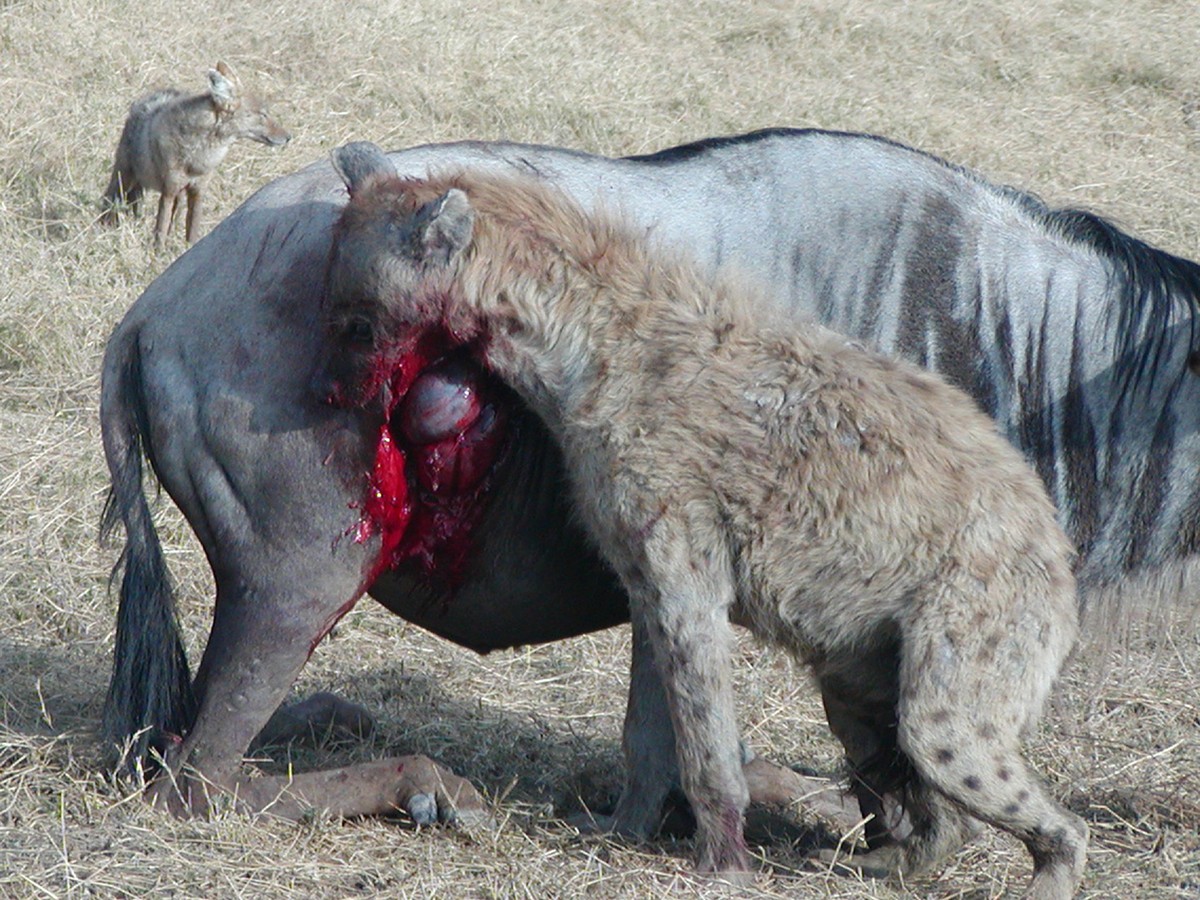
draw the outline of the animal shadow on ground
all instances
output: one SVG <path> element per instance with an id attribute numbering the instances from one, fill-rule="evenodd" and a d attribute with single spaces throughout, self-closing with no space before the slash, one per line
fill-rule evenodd
<path id="1" fill-rule="evenodd" d="M 618 738 L 578 734 L 536 714 L 511 712 L 447 691 L 433 674 L 414 672 L 412 666 L 397 665 L 374 670 L 367 681 L 349 675 L 322 686 L 341 697 L 363 705 L 375 719 L 375 730 L 363 739 L 332 734 L 255 748 L 250 759 L 266 774 L 313 770 L 411 753 L 427 754 L 470 780 L 494 801 L 500 818 L 528 827 L 588 810 L 609 813 L 621 788 L 623 763 Z M 99 772 L 107 755 L 98 735 L 109 658 L 107 647 L 83 656 L 77 649 L 0 642 L 0 672 L 3 676 L 0 722 L 0 747 L 15 759 L 27 755 L 19 747 L 60 737 L 49 759 L 38 754 L 40 763 L 56 768 L 79 764 Z M 834 844 L 838 837 L 818 822 L 806 822 L 783 811 L 754 808 L 746 826 L 752 844 L 790 844 L 801 850 Z M 664 816 L 663 835 L 668 838 L 689 837 L 695 824 L 680 798 Z M 298 690 L 287 702 L 303 699 L 313 687 Z"/>
<path id="2" fill-rule="evenodd" d="M 587 811 L 603 814 L 611 813 L 622 786 L 623 761 L 618 738 L 583 734 L 534 713 L 513 713 L 446 690 L 436 676 L 399 665 L 374 671 L 367 685 L 358 677 L 335 680 L 325 687 L 338 696 L 362 704 L 375 718 L 375 730 L 364 739 L 332 734 L 255 747 L 253 761 L 268 774 L 322 769 L 371 759 L 425 753 L 472 782 L 496 803 L 496 814 L 505 821 L 527 828 Z M 822 823 L 782 810 L 754 807 L 747 816 L 747 835 L 752 844 L 789 845 L 801 853 L 819 846 L 834 846 L 839 838 Z M 695 824 L 681 794 L 673 795 L 664 814 L 660 835 L 669 842 L 691 836 Z M 288 700 L 303 699 L 303 690 Z M 804 774 L 836 775 L 805 770 Z"/>

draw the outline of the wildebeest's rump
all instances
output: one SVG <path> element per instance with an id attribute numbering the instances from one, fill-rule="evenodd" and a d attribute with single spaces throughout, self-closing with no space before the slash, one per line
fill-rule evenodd
<path id="1" fill-rule="evenodd" d="M 866 745 L 903 761 L 912 833 L 897 841 L 878 828 L 865 866 L 909 873 L 938 862 L 970 833 L 973 816 L 1023 841 L 1034 860 L 1033 898 L 1065 900 L 1074 894 L 1084 867 L 1088 827 L 1048 794 L 1020 755 L 1019 738 L 1035 721 L 1076 635 L 1078 613 L 1070 547 L 1038 477 L 971 399 L 931 374 L 862 349 L 815 324 L 770 321 L 729 278 L 712 285 L 677 253 L 655 252 L 618 217 L 585 215 L 565 194 L 528 179 L 464 173 L 425 180 L 401 179 L 379 148 L 355 143 L 334 153 L 352 196 L 337 227 L 329 280 L 330 356 L 361 373 L 390 338 L 444 327 L 538 414 L 562 450 L 573 509 L 630 596 L 633 629 L 653 648 L 675 728 L 682 783 L 696 815 L 701 869 L 728 872 L 747 868 L 741 818 L 748 799 L 731 701 L 730 617 L 808 663 L 825 691 L 841 704 L 833 723 L 853 761 Z M 617 825 L 642 834 L 670 785 L 632 759 L 627 794 L 618 806 Z M 864 808 L 895 787 L 858 772 Z M 376 338 L 370 348 L 348 339 L 365 329 Z"/>
<path id="2" fill-rule="evenodd" d="M 498 143 L 431 144 L 390 155 L 400 175 L 420 177 L 449 167 L 535 176 L 590 208 L 601 202 L 667 244 L 686 247 L 705 268 L 737 267 L 765 282 L 764 308 L 816 318 L 869 344 L 927 365 L 969 391 L 1036 464 L 1080 553 L 1078 577 L 1088 591 L 1194 562 L 1200 533 L 1200 444 L 1200 381 L 1189 370 L 1200 268 L 1139 243 L 1092 216 L 1064 214 L 919 152 L 870 136 L 779 130 L 704 142 L 623 161 L 554 148 Z M 183 735 L 176 757 L 216 785 L 233 780 L 246 748 L 281 701 L 319 636 L 353 603 L 381 560 L 381 537 L 356 542 L 383 422 L 379 407 L 326 403 L 328 385 L 313 388 L 314 366 L 326 350 L 321 311 L 333 224 L 345 202 L 345 187 L 324 161 L 269 184 L 152 282 L 115 331 L 106 351 L 101 416 L 113 488 L 107 523 L 124 525 L 127 539 L 113 673 L 104 720 L 110 740 L 144 754 L 149 733 Z M 371 596 L 411 622 L 476 651 L 558 639 L 628 620 L 625 594 L 570 519 L 562 492 L 562 463 L 544 428 L 517 406 L 502 431 L 515 436 L 491 472 L 484 502 L 450 601 L 425 577 L 418 554 L 373 581 Z M 143 447 L 161 483 L 195 530 L 213 567 L 217 597 L 212 629 L 193 685 L 179 639 L 165 567 L 141 489 Z M 673 734 L 664 710 L 652 703 L 630 708 L 625 744 L 673 770 Z M 656 695 L 654 663 L 636 652 L 632 676 L 640 703 Z"/>

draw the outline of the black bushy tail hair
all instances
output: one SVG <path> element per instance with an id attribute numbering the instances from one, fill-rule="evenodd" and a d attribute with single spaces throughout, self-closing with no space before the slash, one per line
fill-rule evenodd
<path id="1" fill-rule="evenodd" d="M 187 733 L 194 721 L 197 705 L 164 558 L 143 487 L 143 449 L 147 430 L 145 401 L 141 388 L 141 361 L 136 332 L 125 337 L 122 345 L 110 346 L 102 395 L 101 422 L 111 482 L 100 525 L 101 540 L 107 538 L 120 522 L 126 534 L 125 546 L 110 576 L 110 586 L 121 572 L 121 577 L 112 672 L 103 714 L 102 737 L 120 755 L 116 764 L 131 774 L 147 762 L 152 747 L 161 751 L 164 739 Z"/>

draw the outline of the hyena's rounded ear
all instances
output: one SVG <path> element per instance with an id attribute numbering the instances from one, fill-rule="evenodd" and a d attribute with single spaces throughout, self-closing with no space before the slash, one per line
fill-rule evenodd
<path id="1" fill-rule="evenodd" d="M 370 177 L 389 176 L 393 177 L 397 175 L 394 165 L 378 145 L 368 141 L 357 141 L 346 144 L 332 151 L 331 158 L 334 168 L 342 178 L 352 198 Z"/>
<path id="2" fill-rule="evenodd" d="M 456 258 L 469 244 L 472 237 L 475 214 L 467 196 L 462 190 L 452 189 L 440 197 L 426 204 L 418 211 L 414 224 L 419 239 L 423 262 L 444 266 Z"/>

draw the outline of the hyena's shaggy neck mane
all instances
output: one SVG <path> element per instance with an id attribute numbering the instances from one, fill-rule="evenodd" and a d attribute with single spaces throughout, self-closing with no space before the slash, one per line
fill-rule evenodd
<path id="1" fill-rule="evenodd" d="M 557 419 L 570 407 L 581 403 L 619 346 L 623 370 L 635 371 L 656 363 L 637 355 L 706 357 L 740 327 L 763 328 L 762 304 L 756 304 L 757 322 L 749 316 L 749 291 L 726 280 L 706 281 L 685 255 L 658 247 L 609 209 L 586 214 L 571 198 L 529 179 L 458 173 L 418 181 L 391 179 L 375 184 L 361 211 L 347 210 L 346 227 L 353 228 L 357 217 L 378 214 L 377 202 L 402 203 L 406 215 L 455 188 L 466 193 L 475 217 L 471 245 L 453 265 L 421 282 L 403 301 L 426 321 L 437 319 L 454 334 L 480 339 L 483 361 L 526 397 L 543 417 Z M 635 339 L 654 334 L 652 343 Z M 607 372 L 610 385 L 617 373 Z"/>

